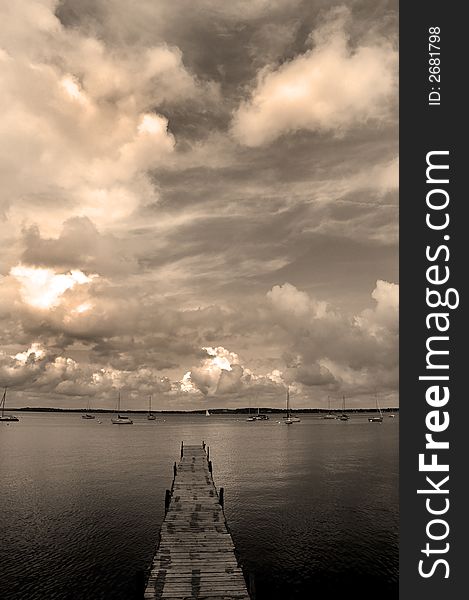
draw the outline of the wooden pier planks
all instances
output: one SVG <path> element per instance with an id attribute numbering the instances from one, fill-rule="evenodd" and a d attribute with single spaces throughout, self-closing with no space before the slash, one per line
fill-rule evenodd
<path id="1" fill-rule="evenodd" d="M 233 541 L 226 525 L 224 514 L 209 468 L 208 456 L 203 446 L 183 446 L 183 455 L 177 469 L 173 483 L 171 499 L 160 533 L 160 542 L 153 561 L 144 596 L 145 599 L 173 600 L 250 600 L 242 571 L 237 562 Z"/>

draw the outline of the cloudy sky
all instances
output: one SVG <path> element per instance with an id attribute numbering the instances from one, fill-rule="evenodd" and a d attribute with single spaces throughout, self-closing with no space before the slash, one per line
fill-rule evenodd
<path id="1" fill-rule="evenodd" d="M 138 0 L 20 0 L 0 5 L 0 227 L 2 243 L 0 258 L 0 385 L 9 387 L 9 404 L 15 406 L 79 406 L 113 407 L 120 389 L 124 408 L 144 408 L 151 393 L 155 409 L 184 409 L 229 406 L 283 406 L 287 384 L 295 407 L 327 407 L 328 395 L 336 406 L 344 393 L 350 406 L 373 406 L 376 391 L 383 405 L 397 405 L 397 278 L 397 2 L 382 0 L 335 2 L 328 0 Z"/>

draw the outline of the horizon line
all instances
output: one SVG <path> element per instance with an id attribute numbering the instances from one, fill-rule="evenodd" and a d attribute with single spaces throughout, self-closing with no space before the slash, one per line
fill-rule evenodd
<path id="1" fill-rule="evenodd" d="M 118 412 L 113 408 L 98 408 L 94 409 L 80 408 L 40 407 L 33 407 L 28 406 L 24 407 L 12 407 L 7 409 L 10 411 L 67 412 L 102 413 L 111 413 Z M 234 413 L 238 412 L 242 413 L 250 411 L 249 407 L 240 407 L 238 408 L 223 408 L 179 409 L 159 409 L 161 410 L 152 409 L 151 413 L 171 413 L 178 414 L 182 413 L 199 414 L 203 414 L 208 410 L 213 414 L 228 413 L 226 412 Z M 365 411 L 370 412 L 379 412 L 379 409 L 372 407 L 360 407 L 348 408 L 344 410 L 340 409 L 330 409 L 311 407 L 290 409 L 290 412 L 314 412 L 335 413 Z M 260 411 L 265 412 L 279 413 L 286 412 L 285 408 L 263 407 Z M 146 414 L 150 411 L 146 409 L 127 409 L 117 411 L 123 413 L 137 413 Z M 399 411 L 399 407 L 384 407 L 380 411 Z"/>

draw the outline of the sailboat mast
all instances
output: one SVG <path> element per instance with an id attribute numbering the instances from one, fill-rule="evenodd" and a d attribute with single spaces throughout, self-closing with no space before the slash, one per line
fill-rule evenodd
<path id="1" fill-rule="evenodd" d="M 2 407 L 2 418 L 4 415 L 5 405 L 6 399 L 6 395 L 7 387 L 5 387 L 4 392 L 2 398 L 2 403 L 1 401 Z"/>
<path id="2" fill-rule="evenodd" d="M 151 413 L 151 394 L 149 397 L 149 413 Z"/>
<path id="3" fill-rule="evenodd" d="M 375 392 L 376 407 L 379 412 L 379 413 L 382 418 L 382 412 L 378 402 L 378 394 L 376 393 Z"/>
<path id="4" fill-rule="evenodd" d="M 290 417 L 290 402 L 289 391 L 289 387 L 287 387 L 286 405 L 287 407 L 287 419 L 291 418 Z"/>

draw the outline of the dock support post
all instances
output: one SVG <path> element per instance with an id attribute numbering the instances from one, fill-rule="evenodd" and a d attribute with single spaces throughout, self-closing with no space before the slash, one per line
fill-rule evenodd
<path id="1" fill-rule="evenodd" d="M 254 573 L 250 571 L 248 577 L 248 592 L 251 600 L 255 600 L 256 598 L 255 581 L 255 577 Z"/>
<path id="2" fill-rule="evenodd" d="M 177 464 L 178 463 L 174 462 L 173 469 L 173 478 L 175 478 L 177 474 Z"/>
<path id="3" fill-rule="evenodd" d="M 165 515 L 168 511 L 171 499 L 171 491 L 167 489 L 165 495 Z"/>
<path id="4" fill-rule="evenodd" d="M 211 475 L 212 473 L 212 461 L 208 461 L 208 469 L 210 473 Z"/>
<path id="5" fill-rule="evenodd" d="M 211 447 L 207 446 L 207 459 L 209 462 L 210 458 L 210 448 Z"/>
<path id="6" fill-rule="evenodd" d="M 184 444 L 182 440 L 181 445 L 181 452 L 180 457 L 182 461 L 183 456 Z"/>
<path id="7" fill-rule="evenodd" d="M 135 575 L 135 589 L 136 593 L 135 598 L 136 600 L 140 600 L 144 597 L 145 589 L 145 572 L 142 570 L 138 570 Z"/>
<path id="8" fill-rule="evenodd" d="M 219 502 L 222 508 L 224 508 L 224 488 L 222 487 L 220 487 L 219 492 Z"/>
<path id="9" fill-rule="evenodd" d="M 205 449 L 205 442 L 203 439 L 202 443 L 202 447 L 204 451 Z"/>

